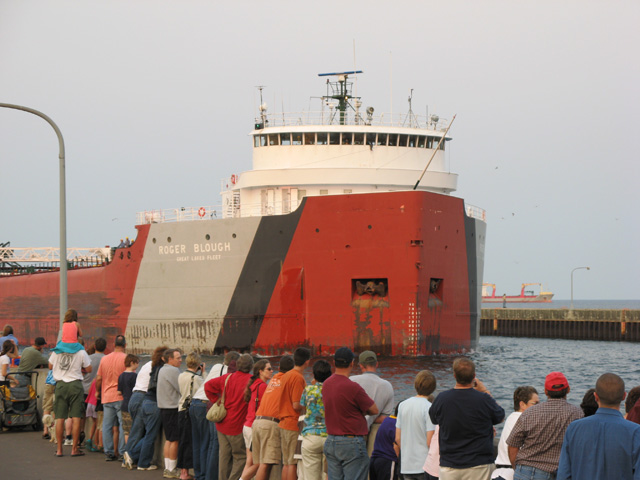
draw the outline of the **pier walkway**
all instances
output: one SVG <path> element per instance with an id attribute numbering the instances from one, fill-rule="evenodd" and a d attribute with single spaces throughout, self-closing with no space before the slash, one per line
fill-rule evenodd
<path id="1" fill-rule="evenodd" d="M 70 457 L 71 446 L 63 447 L 65 456 L 61 458 L 55 457 L 56 445 L 42 438 L 42 432 L 35 432 L 29 428 L 22 431 L 17 430 L 0 433 L 0 457 L 2 461 L 2 478 L 8 478 L 38 480 L 56 480 L 87 479 L 106 480 L 126 477 L 127 479 L 140 480 L 162 479 L 163 469 L 152 471 L 130 471 L 122 468 L 120 462 L 106 462 L 104 454 L 85 451 L 85 456 L 79 457 Z"/>

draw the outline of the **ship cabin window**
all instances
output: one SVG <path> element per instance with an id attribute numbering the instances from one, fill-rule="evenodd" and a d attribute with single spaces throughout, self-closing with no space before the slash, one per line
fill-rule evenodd
<path id="1" fill-rule="evenodd" d="M 269 145 L 272 146 L 279 145 L 279 138 L 278 134 L 269 134 Z"/>
<path id="2" fill-rule="evenodd" d="M 284 146 L 285 145 L 291 145 L 291 134 L 289 133 L 281 133 L 280 136 L 280 144 Z"/>
<path id="3" fill-rule="evenodd" d="M 385 134 L 379 133 L 377 137 L 377 145 L 380 146 L 386 146 L 387 142 L 387 134 Z"/>
<path id="4" fill-rule="evenodd" d="M 414 148 L 412 147 L 416 147 L 416 139 L 417 139 L 416 135 L 410 135 L 408 139 L 408 146 Z"/>
<path id="5" fill-rule="evenodd" d="M 376 134 L 374 133 L 367 133 L 367 145 L 369 145 L 371 147 L 376 144 Z"/>
<path id="6" fill-rule="evenodd" d="M 364 145 L 364 133 L 354 133 L 354 145 Z"/>
<path id="7" fill-rule="evenodd" d="M 305 145 L 314 145 L 315 143 L 315 133 L 305 133 L 304 136 L 304 141 Z"/>
<path id="8" fill-rule="evenodd" d="M 398 135 L 396 134 L 389 134 L 388 139 L 388 146 L 397 146 L 398 144 Z"/>
<path id="9" fill-rule="evenodd" d="M 326 189 L 321 189 L 319 192 L 320 195 L 328 195 L 328 190 Z"/>
<path id="10" fill-rule="evenodd" d="M 317 133 L 317 144 L 320 145 L 326 145 L 327 143 L 328 134 L 325 132 L 321 132 Z"/>
<path id="11" fill-rule="evenodd" d="M 298 201 L 301 201 L 306 195 L 306 190 L 298 189 Z"/>
<path id="12" fill-rule="evenodd" d="M 254 148 L 256 148 L 260 146 L 260 141 L 259 136 L 255 135 L 254 134 L 253 140 L 254 138 Z"/>
<path id="13" fill-rule="evenodd" d="M 353 134 L 351 133 L 342 133 L 342 145 L 351 145 L 353 142 Z"/>
<path id="14" fill-rule="evenodd" d="M 408 135 L 402 134 L 400 135 L 399 136 L 399 141 L 398 145 L 401 147 L 406 147 L 408 142 Z"/>
<path id="15" fill-rule="evenodd" d="M 344 189 L 343 192 L 345 194 L 350 194 L 352 193 L 352 189 Z"/>
<path id="16" fill-rule="evenodd" d="M 339 145 L 340 143 L 340 133 L 338 132 L 331 132 L 329 135 L 329 144 L 332 145 Z"/>
<path id="17" fill-rule="evenodd" d="M 424 136 L 418 136 L 418 148 L 425 148 L 426 142 L 426 137 Z"/>
<path id="18" fill-rule="evenodd" d="M 300 132 L 293 132 L 292 135 L 292 145 L 302 145 L 302 133 Z"/>
<path id="19" fill-rule="evenodd" d="M 445 147 L 446 141 L 442 141 L 441 145 L 440 146 L 440 150 L 444 151 L 445 149 Z"/>

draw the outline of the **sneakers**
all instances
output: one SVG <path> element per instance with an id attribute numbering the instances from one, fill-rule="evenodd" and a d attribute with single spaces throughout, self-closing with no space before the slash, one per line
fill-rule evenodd
<path id="1" fill-rule="evenodd" d="M 64 441 L 64 446 L 73 446 L 73 440 L 71 436 L 67 436 Z"/>
<path id="2" fill-rule="evenodd" d="M 128 452 L 125 451 L 123 455 L 123 466 L 124 466 L 129 470 L 133 470 L 133 461 L 131 457 Z"/>
<path id="3" fill-rule="evenodd" d="M 149 470 L 154 470 L 158 469 L 157 465 L 152 464 L 148 467 L 142 467 L 138 466 L 137 469 L 138 470 L 146 471 Z"/>
<path id="4" fill-rule="evenodd" d="M 106 454 L 105 457 L 105 461 L 109 462 L 116 461 L 118 458 L 113 454 Z"/>
<path id="5" fill-rule="evenodd" d="M 164 470 L 163 477 L 166 478 L 172 478 L 179 479 L 180 477 L 180 471 L 176 468 L 172 470 L 169 470 L 165 468 Z"/>

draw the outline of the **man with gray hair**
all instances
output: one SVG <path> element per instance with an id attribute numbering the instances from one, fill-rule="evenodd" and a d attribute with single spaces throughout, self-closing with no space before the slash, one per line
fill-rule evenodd
<path id="1" fill-rule="evenodd" d="M 359 355 L 359 366 L 361 371 L 361 375 L 350 376 L 350 380 L 358 384 L 362 387 L 369 397 L 373 399 L 380 412 L 378 415 L 365 415 L 369 432 L 367 438 L 367 450 L 369 457 L 373 451 L 375 439 L 378 430 L 383 420 L 394 412 L 394 393 L 392 385 L 387 380 L 381 379 L 377 373 L 378 362 L 376 353 L 372 351 L 368 350 L 363 352 Z"/>
<path id="2" fill-rule="evenodd" d="M 253 358 L 248 354 L 243 354 L 236 360 L 237 371 L 205 382 L 205 392 L 210 401 L 214 403 L 224 395 L 224 403 L 227 413 L 223 420 L 216 424 L 219 447 L 219 466 L 218 479 L 239 480 L 246 462 L 246 448 L 242 432 L 248 409 L 248 405 L 244 400 L 244 392 L 251 377 L 251 372 L 253 365 Z"/>
<path id="3" fill-rule="evenodd" d="M 631 480 L 640 478 L 640 425 L 625 420 L 620 412 L 620 404 L 626 396 L 624 382 L 619 376 L 612 373 L 605 373 L 597 379 L 595 397 L 599 407 L 594 415 L 572 422 L 567 428 L 562 447 L 556 480 L 593 478 L 602 479 Z"/>

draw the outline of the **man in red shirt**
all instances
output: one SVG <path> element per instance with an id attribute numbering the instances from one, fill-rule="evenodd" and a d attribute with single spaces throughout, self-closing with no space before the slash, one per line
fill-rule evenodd
<path id="1" fill-rule="evenodd" d="M 369 458 L 367 454 L 365 437 L 368 433 L 368 425 L 364 415 L 377 415 L 379 411 L 375 403 L 366 393 L 362 387 L 349 379 L 353 365 L 354 354 L 348 347 L 341 347 L 334 354 L 335 373 L 323 383 L 322 396 L 325 409 L 325 420 L 328 436 L 324 446 L 324 452 L 327 459 L 328 475 L 331 480 L 366 480 L 368 476 Z"/>
<path id="2" fill-rule="evenodd" d="M 273 465 L 281 463 L 281 450 L 279 421 L 280 401 L 282 391 L 281 384 L 282 377 L 294 367 L 294 361 L 290 355 L 286 355 L 279 361 L 279 372 L 273 376 L 268 385 L 260 402 L 252 428 L 252 450 L 254 463 L 260 465 L 255 480 L 268 480 Z"/>
<path id="3" fill-rule="evenodd" d="M 227 413 L 224 419 L 216 424 L 219 444 L 219 479 L 238 480 L 246 462 L 246 449 L 242 432 L 248 409 L 248 405 L 244 400 L 244 392 L 251 377 L 251 372 L 253 365 L 253 358 L 248 354 L 243 354 L 237 361 L 237 372 L 215 378 L 205 383 L 205 392 L 210 401 L 215 403 L 224 391 L 225 399 L 224 403 Z"/>
<path id="4" fill-rule="evenodd" d="M 103 439 L 106 461 L 114 461 L 118 459 L 115 453 L 113 434 L 113 427 L 119 424 L 118 451 L 119 455 L 123 454 L 125 446 L 124 432 L 122 427 L 121 406 L 123 398 L 118 392 L 118 379 L 121 373 L 125 371 L 126 345 L 125 336 L 119 335 L 115 339 L 114 353 L 104 356 L 100 363 L 95 380 L 96 396 L 102 403 L 104 411 L 103 420 Z"/>
<path id="5" fill-rule="evenodd" d="M 307 348 L 299 347 L 293 352 L 294 368 L 283 375 L 281 382 L 281 391 L 279 410 L 279 423 L 283 461 L 282 480 L 297 480 L 297 461 L 294 457 L 299 433 L 298 419 L 302 409 L 300 402 L 301 395 L 306 385 L 306 381 L 303 375 L 304 370 L 309 364 L 311 353 Z"/>

